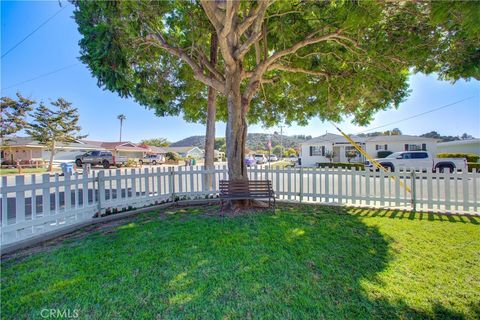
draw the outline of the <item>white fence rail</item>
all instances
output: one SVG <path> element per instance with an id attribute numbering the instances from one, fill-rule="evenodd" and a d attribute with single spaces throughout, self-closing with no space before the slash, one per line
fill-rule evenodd
<path id="1" fill-rule="evenodd" d="M 228 179 L 227 166 L 218 167 L 208 171 L 199 166 L 172 168 L 136 169 L 93 171 L 90 176 L 76 173 L 70 176 L 51 175 L 11 176 L 3 176 L 1 180 L 1 225 L 2 245 L 9 244 L 57 229 L 94 219 L 96 213 L 114 212 L 184 199 L 212 198 L 218 195 L 219 180 Z M 282 168 L 254 167 L 249 170 L 249 178 L 259 180 L 270 179 L 278 199 L 299 202 L 337 204 L 356 206 L 365 206 L 435 212 L 445 212 L 479 214 L 480 186 L 480 175 L 476 173 L 466 173 L 371 172 L 333 168 Z M 213 174 L 212 186 L 205 185 L 205 174 Z"/>

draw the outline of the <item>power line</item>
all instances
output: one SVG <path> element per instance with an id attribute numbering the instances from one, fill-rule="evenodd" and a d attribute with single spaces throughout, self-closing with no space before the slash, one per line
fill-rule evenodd
<path id="1" fill-rule="evenodd" d="M 37 31 L 45 25 L 61 12 L 68 6 L 64 6 L 56 12 L 42 23 L 36 28 L 28 34 L 22 39 L 18 42 L 12 47 L 0 56 L 3 58 L 8 54 L 11 52 L 26 40 L 31 36 Z"/>
<path id="2" fill-rule="evenodd" d="M 375 130 L 395 124 L 401 122 L 409 120 L 417 117 L 437 111 L 458 104 L 467 100 L 469 100 L 475 98 L 475 96 L 471 96 L 446 105 L 445 105 L 426 111 L 406 118 L 389 123 L 366 130 L 351 135 L 356 135 L 364 133 Z M 335 137 L 334 139 L 330 139 L 322 140 L 322 142 L 334 142 L 338 140 Z M 329 123 L 333 126 L 336 127 L 335 123 L 331 122 Z"/>
<path id="3" fill-rule="evenodd" d="M 58 69 L 45 73 L 30 79 L 22 81 L 17 83 L 1 89 L 1 91 L 2 91 L 21 85 L 38 79 L 54 74 L 59 72 L 73 67 L 82 64 L 80 63 L 76 63 L 66 66 L 62 67 Z"/>
<path id="4" fill-rule="evenodd" d="M 458 104 L 467 100 L 469 100 L 475 98 L 475 96 L 471 96 L 446 105 L 445 105 L 426 111 L 406 118 L 392 122 L 366 130 L 363 131 L 356 134 L 361 134 L 367 132 L 375 130 L 389 126 L 395 124 L 412 119 L 417 117 L 437 111 Z"/>

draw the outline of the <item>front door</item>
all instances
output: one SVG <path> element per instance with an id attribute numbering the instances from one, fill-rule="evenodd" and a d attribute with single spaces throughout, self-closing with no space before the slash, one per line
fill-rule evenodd
<path id="1" fill-rule="evenodd" d="M 340 162 L 341 152 L 342 148 L 339 146 L 335 146 L 334 145 L 333 150 L 334 153 L 333 162 Z"/>

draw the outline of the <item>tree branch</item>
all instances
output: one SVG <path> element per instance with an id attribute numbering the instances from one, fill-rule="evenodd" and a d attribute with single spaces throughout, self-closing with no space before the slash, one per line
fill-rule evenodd
<path id="1" fill-rule="evenodd" d="M 220 33 L 223 27 L 223 23 L 221 22 L 225 19 L 222 19 L 221 14 L 217 9 L 217 5 L 214 1 L 204 0 L 200 0 L 201 4 L 208 18 L 214 27 L 218 34 L 219 33 Z"/>
<path id="2" fill-rule="evenodd" d="M 247 25 L 242 25 L 243 23 L 237 28 L 237 32 L 241 35 L 251 26 L 252 30 L 247 40 L 236 50 L 234 54 L 237 58 L 241 60 L 249 50 L 251 46 L 257 42 L 260 38 L 262 34 L 262 27 L 264 20 L 265 14 L 268 7 L 268 1 L 264 0 L 259 3 L 255 8 L 254 12 L 252 14 L 253 20 Z M 245 30 L 242 29 L 246 26 Z"/>
<path id="3" fill-rule="evenodd" d="M 303 68 L 286 66 L 281 64 L 273 64 L 268 68 L 269 72 L 271 70 L 277 70 L 290 72 L 307 74 L 309 75 L 320 76 L 329 77 L 329 74 L 325 72 L 321 71 L 311 70 L 305 69 Z"/>
<path id="4" fill-rule="evenodd" d="M 175 47 L 168 45 L 164 39 L 161 34 L 149 34 L 146 39 L 145 43 L 151 45 L 158 47 L 168 52 L 182 60 L 190 66 L 194 74 L 194 78 L 199 81 L 209 86 L 214 88 L 221 93 L 225 93 L 225 83 L 211 76 L 205 75 L 202 66 L 207 66 L 203 65 L 201 66 L 188 55 L 185 52 L 182 48 Z"/>
<path id="5" fill-rule="evenodd" d="M 259 15 L 261 10 L 262 11 L 266 11 L 269 5 L 269 1 L 267 0 L 261 0 L 257 6 L 251 8 L 249 15 L 240 23 L 237 29 L 239 36 L 242 36 L 246 31 L 255 21 Z"/>
<path id="6" fill-rule="evenodd" d="M 253 96 L 258 88 L 259 83 L 260 83 L 264 73 L 268 70 L 271 65 L 281 58 L 290 54 L 294 53 L 300 49 L 306 46 L 317 43 L 333 39 L 343 31 L 340 29 L 335 32 L 319 37 L 314 37 L 320 31 L 316 30 L 308 35 L 302 40 L 298 42 L 291 47 L 277 52 L 265 60 L 254 69 L 252 73 L 245 72 L 244 74 L 247 78 L 250 74 L 250 80 L 246 89 L 244 93 L 244 99 L 249 102 Z"/>

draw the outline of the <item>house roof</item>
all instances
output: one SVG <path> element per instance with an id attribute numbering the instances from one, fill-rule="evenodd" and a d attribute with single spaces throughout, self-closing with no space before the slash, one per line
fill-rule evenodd
<path id="1" fill-rule="evenodd" d="M 157 154 L 164 154 L 168 151 L 166 151 L 165 148 L 160 147 L 156 146 L 147 146 L 149 150 L 149 152 Z"/>
<path id="2" fill-rule="evenodd" d="M 467 145 L 474 144 L 472 145 L 479 144 L 480 146 L 480 139 L 470 139 L 466 140 L 458 140 L 446 142 L 442 142 L 438 143 L 438 146 L 443 146 L 460 145 Z"/>
<path id="3" fill-rule="evenodd" d="M 98 141 L 84 140 L 82 141 L 96 146 L 102 148 L 109 150 L 121 151 L 142 152 L 147 151 L 143 148 L 129 141 L 119 142 L 108 142 Z"/>
<path id="4" fill-rule="evenodd" d="M 4 141 L 8 146 L 23 147 L 32 147 L 45 148 L 45 146 L 41 144 L 37 141 L 30 137 L 12 137 L 7 139 L 0 139 L 0 143 L 3 145 Z M 77 149 L 75 148 L 86 149 L 95 149 L 99 146 L 92 144 L 88 143 L 85 141 L 78 140 L 70 143 L 59 143 L 55 146 L 58 148 Z"/>
<path id="5" fill-rule="evenodd" d="M 168 152 L 184 153 L 188 153 L 189 152 L 193 149 L 198 149 L 203 152 L 204 151 L 199 148 L 194 146 L 189 146 L 185 147 L 165 147 L 164 149 Z"/>
<path id="6" fill-rule="evenodd" d="M 313 138 L 302 143 L 303 144 L 309 145 L 315 143 L 331 143 L 348 142 L 343 136 L 335 134 L 329 133 L 327 133 L 323 135 L 318 137 Z M 360 142 L 360 143 L 364 142 L 364 138 L 353 135 L 349 137 L 352 139 L 356 142 Z"/>
<path id="7" fill-rule="evenodd" d="M 425 142 L 434 142 L 438 140 L 435 139 L 410 135 L 387 135 L 368 137 L 361 137 L 353 135 L 350 135 L 350 138 L 356 142 L 361 143 L 366 143 L 370 142 L 375 143 L 401 142 L 416 142 L 420 141 Z M 317 143 L 349 143 L 343 136 L 335 134 L 330 133 L 326 133 L 326 134 L 309 140 L 301 144 L 311 145 Z"/>
<path id="8" fill-rule="evenodd" d="M 406 142 L 423 141 L 434 142 L 438 140 L 439 139 L 436 139 L 411 135 L 380 135 L 382 136 L 366 137 L 364 138 L 366 143 L 367 142 Z"/>

